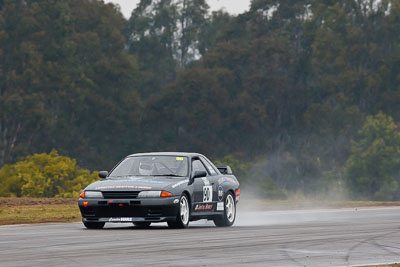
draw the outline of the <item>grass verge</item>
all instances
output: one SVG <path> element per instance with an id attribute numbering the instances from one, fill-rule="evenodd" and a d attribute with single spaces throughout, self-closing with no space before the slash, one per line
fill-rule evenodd
<path id="1" fill-rule="evenodd" d="M 37 223 L 52 222 L 76 222 L 81 220 L 80 212 L 76 204 L 58 204 L 54 205 L 48 204 L 43 204 L 41 205 L 34 205 L 12 206 L 11 207 L 5 206 L 0 206 L 0 225 L 19 224 Z"/>

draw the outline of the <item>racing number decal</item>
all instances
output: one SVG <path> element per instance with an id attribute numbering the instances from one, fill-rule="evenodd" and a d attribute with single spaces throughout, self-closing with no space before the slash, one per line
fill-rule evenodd
<path id="1" fill-rule="evenodd" d="M 212 197 L 213 193 L 212 190 L 212 186 L 203 186 L 203 202 L 212 202 Z"/>

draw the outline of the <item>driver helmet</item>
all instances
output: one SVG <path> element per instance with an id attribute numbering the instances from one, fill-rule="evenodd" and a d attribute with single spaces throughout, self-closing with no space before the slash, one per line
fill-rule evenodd
<path id="1" fill-rule="evenodd" d="M 154 168 L 154 164 L 150 162 L 140 162 L 139 169 L 139 173 L 142 175 L 151 175 L 153 172 Z"/>

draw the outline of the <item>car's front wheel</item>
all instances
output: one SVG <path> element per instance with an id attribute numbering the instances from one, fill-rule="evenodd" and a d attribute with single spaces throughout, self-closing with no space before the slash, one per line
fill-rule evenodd
<path id="1" fill-rule="evenodd" d="M 215 225 L 219 227 L 223 227 L 232 226 L 235 220 L 236 214 L 236 203 L 232 193 L 230 191 L 226 196 L 224 204 L 224 212 L 223 216 L 218 217 L 213 220 Z"/>
<path id="2" fill-rule="evenodd" d="M 102 229 L 104 227 L 105 223 L 103 222 L 83 222 L 84 226 L 89 229 Z"/>
<path id="3" fill-rule="evenodd" d="M 179 209 L 176 220 L 168 222 L 168 226 L 171 228 L 187 228 L 189 224 L 190 212 L 190 207 L 188 198 L 186 194 L 182 194 L 179 201 Z"/>

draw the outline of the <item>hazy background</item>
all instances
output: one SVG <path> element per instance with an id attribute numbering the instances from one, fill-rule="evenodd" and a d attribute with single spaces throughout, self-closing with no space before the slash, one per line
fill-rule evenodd
<path id="1" fill-rule="evenodd" d="M 247 9 L 248 2 L 240 1 L 242 5 L 200 0 L 169 0 L 143 0 L 133 13 L 121 3 L 125 17 L 113 3 L 90 0 L 0 0 L 0 196 L 76 196 L 85 185 L 97 178 L 95 170 L 109 170 L 122 158 L 131 153 L 155 151 L 183 151 L 203 153 L 214 161 L 230 165 L 240 181 L 244 196 L 277 199 L 296 198 L 383 200 L 400 200 L 400 1 L 346 0 L 337 1 L 315 0 L 253 0 Z M 212 12 L 224 4 L 229 12 Z"/>

